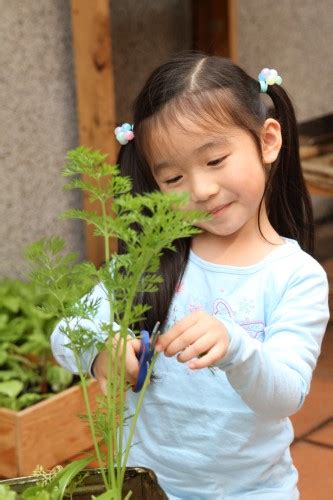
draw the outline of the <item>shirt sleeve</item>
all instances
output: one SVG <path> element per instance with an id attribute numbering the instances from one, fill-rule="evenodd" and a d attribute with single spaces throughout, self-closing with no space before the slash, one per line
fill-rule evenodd
<path id="1" fill-rule="evenodd" d="M 220 369 L 224 370 L 231 385 L 254 412 L 270 418 L 284 418 L 296 412 L 302 404 L 309 390 L 313 371 L 316 365 L 329 316 L 328 305 L 328 283 L 324 270 L 317 264 L 305 275 L 298 273 L 292 277 L 280 301 L 267 318 L 264 342 L 251 338 L 243 328 L 230 320 L 225 322 L 230 338 L 228 353 L 218 365 Z"/>
<path id="2" fill-rule="evenodd" d="M 105 323 L 110 321 L 110 307 L 106 292 L 103 286 L 99 283 L 93 290 L 90 296 L 91 300 L 99 300 L 99 307 L 95 317 L 90 320 L 80 320 L 79 325 L 85 327 L 91 331 L 96 332 L 96 342 L 104 342 L 108 336 L 100 327 L 101 323 Z M 74 353 L 72 350 L 67 347 L 69 340 L 65 333 L 62 331 L 66 324 L 62 319 L 57 325 L 51 336 L 51 348 L 55 359 L 62 367 L 75 374 L 79 373 Z M 98 351 L 95 346 L 83 352 L 80 359 L 82 367 L 84 373 L 91 373 L 91 367 Z M 77 319 L 73 318 L 70 322 L 70 326 L 77 324 Z M 115 323 L 113 323 L 113 328 L 115 332 L 120 327 Z"/>

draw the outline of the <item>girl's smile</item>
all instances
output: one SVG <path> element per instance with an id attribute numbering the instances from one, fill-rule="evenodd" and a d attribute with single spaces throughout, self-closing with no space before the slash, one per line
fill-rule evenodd
<path id="1" fill-rule="evenodd" d="M 202 210 L 211 214 L 211 218 L 198 224 L 204 231 L 222 237 L 229 236 L 245 229 L 249 225 L 257 227 L 258 212 L 265 188 L 265 170 L 256 146 L 250 134 L 239 128 L 234 127 L 222 128 L 220 134 L 210 135 L 198 126 L 183 119 L 184 128 L 171 123 L 166 130 L 160 131 L 155 129 L 154 136 L 158 142 L 152 137 L 153 145 L 149 156 L 153 174 L 160 189 L 165 192 L 174 191 L 189 193 L 190 199 L 188 208 Z"/>
<path id="2" fill-rule="evenodd" d="M 217 208 L 210 210 L 208 208 L 208 211 L 211 215 L 213 218 L 217 218 L 225 214 L 225 213 L 232 203 L 233 202 L 230 202 L 217 207 Z"/>

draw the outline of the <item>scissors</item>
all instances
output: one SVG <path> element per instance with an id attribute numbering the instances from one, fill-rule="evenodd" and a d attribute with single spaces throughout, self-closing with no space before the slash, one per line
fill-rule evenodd
<path id="1" fill-rule="evenodd" d="M 155 351 L 155 347 L 158 337 L 160 334 L 159 327 L 161 322 L 157 322 L 154 327 L 151 336 L 147 330 L 141 330 L 140 335 L 141 343 L 139 352 L 137 356 L 139 361 L 139 372 L 137 381 L 133 389 L 133 392 L 140 392 L 144 384 L 145 380 L 147 376 L 149 366 L 151 362 Z"/>

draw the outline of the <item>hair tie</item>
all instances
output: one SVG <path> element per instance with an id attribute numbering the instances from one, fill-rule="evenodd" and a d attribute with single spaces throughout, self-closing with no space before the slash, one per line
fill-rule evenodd
<path id="1" fill-rule="evenodd" d="M 134 125 L 130 125 L 129 123 L 125 123 L 120 126 L 116 127 L 114 131 L 116 138 L 121 145 L 125 145 L 130 141 L 134 139 L 134 133 L 133 131 Z"/>
<path id="2" fill-rule="evenodd" d="M 268 85 L 273 85 L 275 84 L 280 85 L 282 84 L 282 80 L 281 75 L 280 77 L 275 69 L 263 68 L 265 69 L 262 69 L 258 76 L 258 78 L 260 86 L 260 92 L 266 93 L 268 89 Z"/>

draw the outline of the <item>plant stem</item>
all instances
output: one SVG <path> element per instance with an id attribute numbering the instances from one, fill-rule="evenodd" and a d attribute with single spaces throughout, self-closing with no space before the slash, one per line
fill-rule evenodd
<path id="1" fill-rule="evenodd" d="M 108 466 L 108 476 L 111 483 L 112 489 L 117 490 L 117 479 L 115 474 L 114 465 L 114 460 L 116 440 L 116 406 L 114 386 L 114 379 L 112 384 L 111 382 L 113 371 L 117 369 L 116 363 L 112 368 L 112 358 L 110 348 L 108 345 L 107 364 L 107 381 L 109 382 L 107 385 L 107 444 L 108 458 L 107 462 Z M 111 427 L 111 433 L 109 427 L 109 422 L 112 422 Z M 112 343 L 114 338 L 111 338 Z M 113 344 L 112 344 L 111 349 L 113 348 Z"/>
<path id="2" fill-rule="evenodd" d="M 149 385 L 151 376 L 158 354 L 159 353 L 155 352 L 148 370 L 146 379 L 140 393 L 139 400 L 138 400 L 135 413 L 132 419 L 130 430 L 127 441 L 124 455 L 123 466 L 121 471 L 121 475 L 120 482 L 121 484 L 123 482 L 126 470 L 126 466 L 130 449 L 136 426 L 139 415 L 143 402 L 148 385 Z"/>
<path id="3" fill-rule="evenodd" d="M 108 489 L 108 483 L 106 475 L 104 470 L 103 463 L 97 439 L 96 434 L 95 426 L 93 420 L 87 385 L 86 379 L 82 371 L 81 363 L 78 354 L 74 352 L 76 360 L 77 365 L 79 370 L 79 374 L 82 386 L 84 400 L 88 418 L 91 434 L 97 459 L 98 461 L 105 488 Z"/>
<path id="4" fill-rule="evenodd" d="M 103 219 L 105 223 L 104 226 L 103 236 L 104 240 L 104 248 L 105 258 L 105 262 L 108 263 L 110 259 L 110 249 L 109 236 L 106 225 L 107 215 L 106 208 L 106 204 L 104 200 L 100 200 L 101 204 Z"/>
<path id="5" fill-rule="evenodd" d="M 145 270 L 150 259 L 150 251 L 143 255 L 142 261 L 139 260 L 133 274 L 132 284 L 128 296 L 127 306 L 124 313 L 123 322 L 125 326 L 121 331 L 121 336 L 124 341 L 121 360 L 120 383 L 119 398 L 120 396 L 119 408 L 120 412 L 119 419 L 119 430 L 117 456 L 117 464 L 121 471 L 120 478 L 121 478 L 118 482 L 119 488 L 122 488 L 123 480 L 123 475 L 122 470 L 126 465 L 127 457 L 123 461 L 123 436 L 124 430 L 125 402 L 125 395 L 126 389 L 125 384 L 126 362 L 127 337 L 128 333 L 126 327 L 129 323 L 130 314 L 132 309 L 134 299 L 137 289 L 139 281 Z"/>

